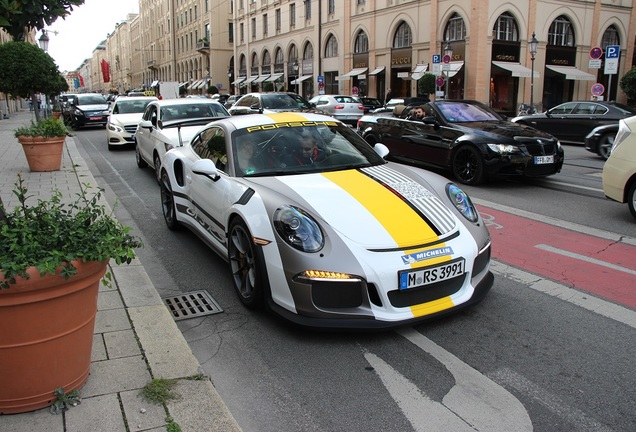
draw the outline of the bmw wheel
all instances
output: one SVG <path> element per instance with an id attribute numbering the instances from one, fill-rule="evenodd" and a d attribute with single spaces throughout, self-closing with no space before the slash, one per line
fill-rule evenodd
<path id="1" fill-rule="evenodd" d="M 160 185 L 162 209 L 163 216 L 166 224 L 169 229 L 174 230 L 178 229 L 180 227 L 180 223 L 177 219 L 176 214 L 176 206 L 173 193 L 170 182 L 170 179 L 165 169 L 162 173 Z"/>
<path id="2" fill-rule="evenodd" d="M 137 144 L 136 143 L 135 150 L 135 155 L 137 166 L 140 168 L 145 168 L 148 166 L 147 162 L 143 159 L 140 153 L 139 145 Z"/>
<path id="3" fill-rule="evenodd" d="M 612 146 L 613 146 L 616 134 L 610 133 L 604 135 L 599 139 L 598 148 L 598 153 L 604 160 L 608 160 L 611 150 Z"/>
<path id="4" fill-rule="evenodd" d="M 259 308 L 263 306 L 264 294 L 264 268 L 262 252 L 252 241 L 252 237 L 245 223 L 241 219 L 237 218 L 232 221 L 229 229 L 228 248 L 228 255 L 230 267 L 232 274 L 232 279 L 234 287 L 242 303 L 249 308 Z"/>
<path id="5" fill-rule="evenodd" d="M 457 150 L 454 155 L 452 161 L 452 171 L 457 180 L 464 184 L 475 185 L 482 183 L 484 179 L 484 168 L 482 159 L 477 149 L 468 145 L 464 145 Z"/>

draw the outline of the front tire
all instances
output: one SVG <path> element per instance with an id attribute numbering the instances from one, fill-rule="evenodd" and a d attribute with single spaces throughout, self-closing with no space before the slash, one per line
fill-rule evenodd
<path id="1" fill-rule="evenodd" d="M 636 218 L 636 181 L 632 182 L 631 186 L 629 188 L 627 195 L 627 203 L 630 211 L 633 217 Z"/>
<path id="2" fill-rule="evenodd" d="M 135 155 L 137 166 L 140 168 L 145 168 L 148 166 L 147 162 L 143 159 L 140 153 L 139 146 L 137 143 L 135 146 Z"/>
<path id="3" fill-rule="evenodd" d="M 459 148 L 455 153 L 452 160 L 452 170 L 453 174 L 460 183 L 471 185 L 476 185 L 482 183 L 484 180 L 484 166 L 482 158 L 478 150 L 472 146 L 466 145 Z"/>
<path id="4" fill-rule="evenodd" d="M 264 261 L 261 250 L 252 242 L 252 237 L 246 225 L 240 218 L 235 218 L 229 226 L 228 247 L 228 255 L 230 267 L 232 275 L 232 281 L 236 292 L 244 306 L 251 309 L 261 308 L 264 304 L 265 282 L 265 278 Z"/>
<path id="5" fill-rule="evenodd" d="M 154 163 L 154 168 L 155 172 L 156 180 L 158 184 L 161 184 L 161 161 L 159 155 L 155 153 L 153 161 Z"/>
<path id="6" fill-rule="evenodd" d="M 168 173 L 164 170 L 161 176 L 160 188 L 161 194 L 162 211 L 166 225 L 171 230 L 175 230 L 179 229 L 181 225 L 176 216 L 176 206 L 170 180 Z"/>
<path id="7" fill-rule="evenodd" d="M 608 160 L 611 150 L 612 146 L 613 146 L 616 134 L 609 133 L 602 136 L 599 140 L 597 152 L 604 160 Z"/>

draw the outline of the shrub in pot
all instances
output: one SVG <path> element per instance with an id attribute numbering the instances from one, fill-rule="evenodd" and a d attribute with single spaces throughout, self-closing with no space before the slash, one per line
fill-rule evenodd
<path id="1" fill-rule="evenodd" d="M 55 390 L 63 387 L 66 392 L 81 388 L 88 378 L 100 279 L 108 285 L 111 277 L 105 272 L 110 259 L 118 264 L 129 263 L 136 257 L 135 249 L 142 246 L 141 239 L 131 234 L 131 228 L 122 226 L 100 201 L 102 189 L 91 195 L 85 186 L 74 202 L 69 204 L 63 202 L 61 193 L 57 190 L 49 200 L 40 200 L 34 205 L 27 204 L 28 192 L 20 175 L 13 192 L 20 203 L 11 211 L 4 209 L 4 218 L 0 222 L 0 345 L 0 415 L 35 410 L 52 404 L 55 400 Z"/>
<path id="2" fill-rule="evenodd" d="M 61 120 L 50 117 L 36 122 L 32 121 L 29 125 L 17 128 L 14 133 L 23 147 L 30 169 L 37 172 L 59 170 L 61 166 L 63 146 L 66 136 L 70 133 Z"/>

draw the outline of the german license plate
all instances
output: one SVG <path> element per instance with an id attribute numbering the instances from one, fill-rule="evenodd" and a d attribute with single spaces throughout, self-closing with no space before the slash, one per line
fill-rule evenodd
<path id="1" fill-rule="evenodd" d="M 89 117 L 89 120 L 93 121 L 96 120 L 102 120 L 102 117 Z"/>
<path id="2" fill-rule="evenodd" d="M 554 163 L 554 155 L 550 155 L 548 156 L 536 156 L 534 157 L 534 161 L 535 165 L 544 164 L 549 164 Z"/>
<path id="3" fill-rule="evenodd" d="M 433 266 L 417 269 L 398 272 L 399 283 L 399 289 L 404 290 L 436 283 L 465 274 L 465 261 L 462 257 L 461 259 Z"/>

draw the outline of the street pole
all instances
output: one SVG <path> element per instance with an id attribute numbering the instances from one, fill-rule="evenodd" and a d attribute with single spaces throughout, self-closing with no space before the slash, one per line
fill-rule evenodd
<path id="1" fill-rule="evenodd" d="M 447 69 L 446 74 L 446 82 L 445 99 L 450 99 L 449 96 L 450 71 L 450 62 L 449 64 L 449 69 Z M 452 59 L 453 50 L 449 42 L 447 40 L 444 48 L 444 52 L 445 56 L 448 56 L 448 58 Z"/>
<path id="2" fill-rule="evenodd" d="M 298 92 L 299 85 L 298 81 L 299 75 L 299 66 L 297 57 L 294 61 L 293 66 L 293 68 L 295 72 L 296 77 L 295 81 L 296 85 L 296 94 L 300 94 Z"/>
<path id="3" fill-rule="evenodd" d="M 530 48 L 531 60 L 531 85 L 530 106 L 531 106 L 530 110 L 530 114 L 535 114 L 534 101 L 534 68 L 535 58 L 537 51 L 538 42 L 535 32 L 533 32 L 532 37 L 529 43 Z"/>

